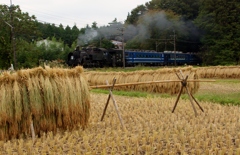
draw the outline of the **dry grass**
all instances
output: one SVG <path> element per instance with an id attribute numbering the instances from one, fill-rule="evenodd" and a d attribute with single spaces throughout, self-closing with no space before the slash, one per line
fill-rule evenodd
<path id="1" fill-rule="evenodd" d="M 176 98 L 139 98 L 115 96 L 126 130 L 123 131 L 111 100 L 103 122 L 99 122 L 107 99 L 107 95 L 99 94 L 92 94 L 90 99 L 87 94 L 76 93 L 80 91 L 87 93 L 88 89 L 87 83 L 82 82 L 83 76 L 78 77 L 81 70 L 71 70 L 67 74 L 61 69 L 53 71 L 52 69 L 46 68 L 47 72 L 38 68 L 34 72 L 24 71 L 20 71 L 14 74 L 7 73 L 3 73 L 0 78 L 0 104 L 0 139 L 6 139 L 6 134 L 16 135 L 23 130 L 29 133 L 30 123 L 34 115 L 35 131 L 38 133 L 49 127 L 49 124 L 53 124 L 48 131 L 53 131 L 47 133 L 41 132 L 42 136 L 33 143 L 31 137 L 27 135 L 26 139 L 15 139 L 8 141 L 0 141 L 0 154 L 87 154 L 92 155 L 96 154 L 100 155 L 109 154 L 137 154 L 135 155 L 151 154 L 240 154 L 240 108 L 237 106 L 226 106 L 205 102 L 200 103 L 205 112 L 203 113 L 198 109 L 198 117 L 196 117 L 189 100 L 183 100 L 181 99 L 174 113 L 171 113 Z M 172 78 L 172 72 L 166 70 L 160 74 L 158 71 L 145 71 L 129 73 L 114 73 L 108 77 L 103 74 L 96 76 L 96 80 L 101 80 L 104 85 L 106 78 L 110 83 L 115 76 L 119 83 L 128 83 L 132 80 L 139 81 L 151 81 L 162 80 L 158 77 L 168 80 Z M 239 91 L 239 86 L 234 84 L 228 85 L 217 85 L 213 83 L 203 83 L 199 90 L 208 91 L 218 91 L 222 88 L 226 88 L 222 93 L 233 89 Z M 89 108 L 90 104 L 85 104 L 88 106 L 77 106 L 78 101 L 82 101 L 91 102 L 91 118 Z M 73 125 L 77 126 L 86 123 L 86 119 L 89 124 L 85 130 L 79 129 L 75 129 Z M 139 86 L 143 91 L 152 90 L 157 90 L 156 86 L 146 88 Z M 158 88 L 162 89 L 165 88 L 170 89 L 166 84 Z M 70 131 L 62 126 L 68 125 L 72 131 Z M 71 106 L 68 106 L 68 101 L 71 101 Z M 89 79 L 91 75 L 87 73 Z M 131 87 L 125 89 L 135 89 Z M 60 95 L 50 95 L 52 94 L 62 94 Z M 21 120 L 26 120 L 23 124 Z M 61 127 L 66 132 L 62 132 Z M 75 118 L 77 120 L 69 120 Z"/>
<path id="2" fill-rule="evenodd" d="M 93 71 L 85 72 L 86 77 L 88 81 L 89 85 L 93 86 L 98 85 L 104 85 L 106 84 L 106 80 L 111 84 L 112 81 L 114 77 L 117 79 L 116 84 L 132 83 L 139 82 L 152 81 L 173 80 L 179 80 L 175 73 L 176 71 L 178 74 L 181 69 L 185 75 L 189 75 L 188 79 L 198 79 L 198 75 L 196 74 L 196 70 L 191 67 L 185 67 L 183 68 L 162 68 L 157 70 L 151 71 L 145 71 L 123 72 L 99 72 Z M 155 84 L 133 85 L 129 86 L 117 87 L 114 89 L 119 90 L 129 90 L 140 91 L 151 92 L 162 93 L 177 94 L 179 91 L 181 87 L 181 83 L 179 82 L 172 82 L 170 83 L 161 83 Z M 199 82 L 190 82 L 192 83 L 188 83 L 188 87 L 191 92 L 194 93 L 198 90 L 199 86 Z"/>
<path id="3" fill-rule="evenodd" d="M 197 68 L 197 73 L 199 76 L 199 78 L 222 78 L 220 79 L 227 78 L 240 78 L 240 66 L 211 66 L 209 67 L 201 67 Z"/>
<path id="4" fill-rule="evenodd" d="M 239 107 L 233 106 L 224 106 L 207 102 L 200 104 L 206 112 L 202 113 L 198 108 L 199 117 L 195 117 L 189 100 L 180 100 L 180 101 L 174 113 L 171 112 L 176 98 L 170 98 L 166 99 L 160 98 L 134 98 L 115 96 L 126 130 L 123 131 L 111 100 L 104 120 L 102 123 L 100 120 L 107 97 L 107 95 L 97 94 L 91 94 L 91 99 L 92 107 L 91 111 L 92 115 L 89 121 L 89 127 L 84 130 L 76 130 L 71 132 L 59 133 L 54 136 L 51 132 L 36 140 L 35 145 L 30 138 L 25 140 L 14 140 L 6 142 L 0 141 L 0 153 L 3 154 L 87 154 L 92 155 L 96 154 L 100 155 L 105 154 L 137 154 L 216 154 L 240 154 L 240 122 Z"/>
<path id="5" fill-rule="evenodd" d="M 46 66 L 45 70 L 41 67 L 25 70 L 20 70 L 14 73 L 4 72 L 0 75 L 0 93 L 1 91 L 0 100 L 0 140 L 7 140 L 13 138 L 18 138 L 29 133 L 29 127 L 32 121 L 35 127 L 35 131 L 39 136 L 43 132 L 53 131 L 55 134 L 58 130 L 56 129 L 71 130 L 80 126 L 84 129 L 87 125 L 90 114 L 90 97 L 87 83 L 83 75 L 83 67 L 77 67 L 73 69 L 50 68 Z"/>

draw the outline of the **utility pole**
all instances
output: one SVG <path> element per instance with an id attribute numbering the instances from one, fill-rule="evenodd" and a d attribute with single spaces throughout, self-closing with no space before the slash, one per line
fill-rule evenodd
<path id="1" fill-rule="evenodd" d="M 125 68 L 125 57 L 124 44 L 124 28 L 119 28 L 120 32 L 121 30 L 122 40 L 122 58 L 123 68 Z"/>
<path id="2" fill-rule="evenodd" d="M 15 42 L 15 36 L 13 22 L 14 24 L 13 19 L 13 8 L 14 10 L 12 3 L 12 1 L 10 0 L 9 14 L 10 16 L 10 22 L 6 22 L 3 18 L 4 14 L 5 15 L 2 11 L 0 19 L 7 25 L 11 28 L 10 35 L 11 51 L 13 55 L 14 67 L 17 68 L 17 61 L 16 57 Z"/>
<path id="3" fill-rule="evenodd" d="M 172 32 L 174 32 L 174 36 L 173 34 L 174 40 L 174 59 L 175 57 L 174 63 L 176 67 L 176 39 L 175 30 Z"/>
<path id="4" fill-rule="evenodd" d="M 13 19 L 13 9 L 12 0 L 10 0 L 10 21 L 11 25 L 7 23 L 7 26 L 8 24 L 11 28 L 11 38 L 12 48 L 13 54 L 14 64 L 14 68 L 18 69 L 17 68 L 17 61 L 16 57 L 15 42 L 15 37 Z"/>
<path id="5" fill-rule="evenodd" d="M 117 28 L 120 32 L 121 30 L 122 40 L 122 60 L 123 68 L 125 68 L 125 57 L 124 42 L 124 28 L 120 22 L 113 22 L 108 24 L 113 25 L 119 26 L 118 25 L 122 26 L 122 28 Z"/>
<path id="6" fill-rule="evenodd" d="M 176 62 L 176 37 L 175 30 L 173 30 L 173 34 L 174 32 L 173 37 L 173 43 L 172 43 L 174 46 L 174 65 L 176 66 L 177 65 Z"/>

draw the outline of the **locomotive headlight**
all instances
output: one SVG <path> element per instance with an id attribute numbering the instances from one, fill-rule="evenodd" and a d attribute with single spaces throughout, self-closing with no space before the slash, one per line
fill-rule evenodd
<path id="1" fill-rule="evenodd" d="M 74 56 L 71 56 L 70 59 L 73 60 L 74 60 Z"/>

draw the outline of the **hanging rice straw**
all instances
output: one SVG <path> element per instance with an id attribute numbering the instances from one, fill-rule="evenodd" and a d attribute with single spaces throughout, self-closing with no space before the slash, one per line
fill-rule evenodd
<path id="1" fill-rule="evenodd" d="M 151 71 L 145 71 L 123 72 L 125 73 L 119 72 L 86 72 L 89 83 L 92 87 L 93 88 L 98 87 L 96 88 L 100 88 L 99 85 L 105 85 L 105 81 L 102 80 L 108 80 L 110 83 L 114 77 L 118 80 L 117 81 L 114 88 L 116 90 L 126 90 L 143 91 L 159 93 L 163 93 L 176 94 L 178 93 L 181 87 L 181 84 L 178 78 L 175 73 L 179 71 L 180 70 L 182 70 L 185 75 L 189 75 L 189 79 L 197 79 L 198 77 L 196 74 L 196 70 L 191 67 L 186 67 L 182 68 L 178 68 L 174 69 L 170 68 L 162 68 L 157 70 Z M 192 83 L 188 83 L 189 90 L 193 93 L 194 93 L 198 90 L 199 86 L 198 82 L 190 82 Z M 151 85 L 145 85 L 147 84 L 141 85 L 142 83 L 143 82 L 151 83 Z M 166 81 L 164 82 L 158 82 L 160 81 Z M 120 86 L 121 84 L 121 87 L 117 87 Z M 108 78 L 111 77 L 110 79 Z M 140 83 L 138 84 L 135 83 Z"/>
<path id="2" fill-rule="evenodd" d="M 0 92 L 1 90 L 0 99 L 1 104 L 0 107 L 0 140 L 6 140 L 19 137 L 24 134 L 29 133 L 30 124 L 33 122 L 36 135 L 41 135 L 42 132 L 47 132 L 51 131 L 56 134 L 57 128 L 65 130 L 70 130 L 80 126 L 84 128 L 87 126 L 90 114 L 90 100 L 88 84 L 83 76 L 83 67 L 77 67 L 73 69 L 68 69 L 50 68 L 45 65 L 45 69 L 39 67 L 31 69 L 17 71 L 13 73 L 3 72 L 0 76 Z"/>

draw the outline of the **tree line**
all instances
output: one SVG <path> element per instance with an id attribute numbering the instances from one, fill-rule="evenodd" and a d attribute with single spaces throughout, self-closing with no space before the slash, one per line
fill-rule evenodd
<path id="1" fill-rule="evenodd" d="M 238 14 L 240 11 L 240 2 L 237 0 L 152 0 L 144 4 L 138 6 L 129 12 L 124 23 L 118 22 L 116 18 L 109 25 L 98 27 L 96 22 L 93 22 L 91 26 L 87 25 L 83 28 L 78 28 L 75 24 L 73 27 L 46 23 L 39 22 L 35 16 L 31 16 L 27 13 L 22 12 L 19 5 L 0 5 L 0 69 L 7 69 L 11 64 L 15 64 L 15 68 L 31 68 L 39 65 L 39 60 L 66 60 L 69 52 L 74 50 L 77 45 L 86 46 L 96 46 L 106 48 L 113 48 L 114 46 L 110 40 L 124 41 L 126 43 L 125 48 L 134 49 L 154 50 L 159 51 L 172 51 L 174 50 L 186 52 L 196 52 L 202 57 L 204 65 L 228 65 L 239 64 L 240 52 L 240 17 Z M 42 44 L 37 46 L 38 41 L 44 39 L 57 43 L 48 45 Z"/>

